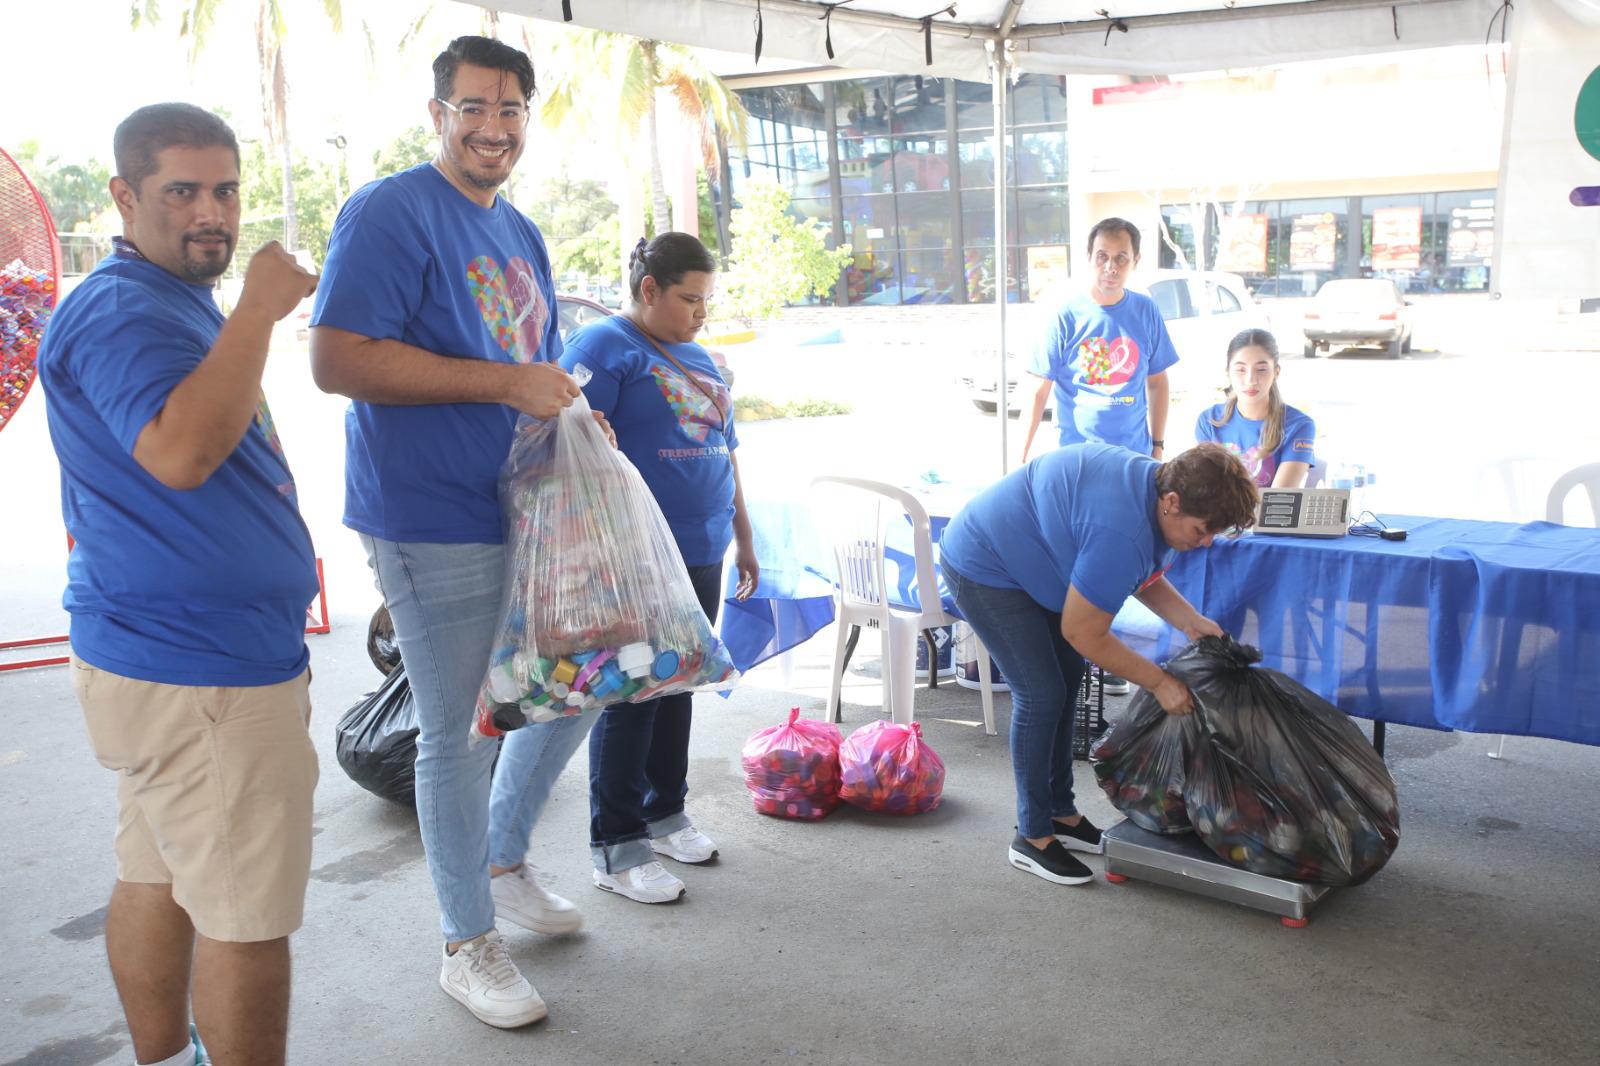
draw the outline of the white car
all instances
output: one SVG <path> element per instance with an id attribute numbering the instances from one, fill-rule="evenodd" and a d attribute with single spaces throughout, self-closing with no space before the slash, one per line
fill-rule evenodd
<path id="1" fill-rule="evenodd" d="M 1313 359 L 1321 348 L 1331 352 L 1336 347 L 1373 345 L 1382 346 L 1392 358 L 1399 358 L 1411 349 L 1412 333 L 1410 303 L 1401 296 L 1394 281 L 1384 278 L 1336 279 L 1325 283 L 1304 313 L 1305 356 Z"/>
<path id="2" fill-rule="evenodd" d="M 1141 273 L 1129 288 L 1150 296 L 1158 306 L 1180 361 L 1167 372 L 1173 396 L 1219 396 L 1225 386 L 1227 344 L 1240 330 L 1272 328 L 1268 317 L 1237 274 L 1163 269 Z M 1008 345 L 1008 411 L 1023 411 L 1039 381 L 1027 371 L 1037 338 L 1031 325 L 1024 334 L 1008 328 L 1012 341 Z M 997 410 L 993 350 L 975 353 L 958 380 L 976 407 L 988 413 Z M 1045 411 L 1053 407 L 1053 393 Z"/>

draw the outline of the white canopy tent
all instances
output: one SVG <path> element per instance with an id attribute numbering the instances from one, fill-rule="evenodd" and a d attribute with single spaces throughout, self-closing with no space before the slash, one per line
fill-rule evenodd
<path id="1" fill-rule="evenodd" d="M 1016 73 L 1169 74 L 1486 42 L 1504 36 L 1512 5 L 1499 0 L 1029 0 L 568 0 L 496 0 L 499 9 L 538 18 L 752 56 L 757 68 L 769 63 L 776 69 L 834 66 L 992 82 L 996 130 L 1005 130 L 1007 81 Z M 995 233 L 1006 233 L 1005 152 L 998 152 L 995 188 Z M 996 300 L 998 383 L 1007 381 L 1006 300 Z M 1001 470 L 1008 469 L 1007 418 L 999 421 Z M 1006 256 L 996 255 L 996 292 L 1006 292 Z M 1600 0 L 1556 0 L 1563 5 L 1590 5 Z"/>

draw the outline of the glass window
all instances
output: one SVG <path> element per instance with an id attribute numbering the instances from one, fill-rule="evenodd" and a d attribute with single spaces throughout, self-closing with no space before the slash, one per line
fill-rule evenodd
<path id="1" fill-rule="evenodd" d="M 1011 122 L 1016 126 L 1066 122 L 1066 117 L 1066 78 L 1060 75 L 1024 74 L 1009 90 Z"/>
<path id="2" fill-rule="evenodd" d="M 958 136 L 958 163 L 962 189 L 992 188 L 994 184 L 994 140 L 992 134 L 986 130 L 961 132 Z"/>
<path id="3" fill-rule="evenodd" d="M 831 199 L 824 198 L 796 198 L 791 201 L 790 211 L 803 219 L 812 219 L 822 224 L 826 244 L 830 248 L 834 247 L 833 234 L 833 209 Z"/>
<path id="4" fill-rule="evenodd" d="M 901 248 L 953 247 L 954 239 L 952 220 L 952 196 L 945 192 L 919 192 L 902 194 L 896 199 Z"/>
<path id="5" fill-rule="evenodd" d="M 1278 272 L 1280 295 L 1313 295 L 1329 278 L 1343 276 L 1348 238 L 1347 199 L 1283 200 L 1280 207 L 1281 216 L 1274 221 L 1273 238 L 1279 246 Z"/>
<path id="6" fill-rule="evenodd" d="M 827 127 L 826 114 L 823 104 L 824 88 L 820 82 L 739 90 L 739 96 L 751 118 L 750 133 L 752 139 L 779 141 L 796 139 L 808 132 L 825 132 Z"/>
<path id="7" fill-rule="evenodd" d="M 1186 283 L 1181 279 L 1168 279 L 1156 282 L 1149 287 L 1149 294 L 1157 306 L 1163 320 L 1168 321 L 1196 316 L 1190 301 Z"/>
<path id="8" fill-rule="evenodd" d="M 881 77 L 834 83 L 835 117 L 840 134 L 857 137 L 878 133 L 888 133 L 890 129 L 890 99 L 893 93 L 893 78 Z"/>
<path id="9" fill-rule="evenodd" d="M 955 90 L 957 105 L 957 124 L 959 129 L 993 129 L 993 102 L 991 86 L 986 82 L 955 81 Z"/>
<path id="10" fill-rule="evenodd" d="M 841 139 L 839 145 L 839 167 L 842 191 L 846 195 L 893 192 L 895 188 L 890 138 L 885 137 Z"/>
<path id="11" fill-rule="evenodd" d="M 963 223 L 963 234 L 966 246 L 970 248 L 992 248 L 994 241 L 994 193 L 992 189 L 975 191 L 963 190 L 961 196 Z"/>
<path id="12" fill-rule="evenodd" d="M 1008 212 L 1016 223 L 1008 226 L 1008 232 L 1013 235 L 1013 240 L 1024 245 L 1035 244 L 1065 244 L 1067 240 L 1068 210 L 1066 186 L 1021 189 L 1016 191 L 1008 206 Z"/>
<path id="13" fill-rule="evenodd" d="M 895 94 L 891 111 L 891 130 L 896 133 L 942 132 L 947 129 L 945 109 L 944 80 L 939 78 L 915 75 L 896 77 L 893 82 Z"/>
<path id="14" fill-rule="evenodd" d="M 1440 291 L 1482 292 L 1489 288 L 1494 246 L 1495 190 L 1437 193 L 1434 207 L 1435 233 L 1431 262 L 1438 265 L 1431 280 L 1433 288 Z"/>
<path id="15" fill-rule="evenodd" d="M 1208 282 L 1206 286 L 1210 303 L 1210 308 L 1213 313 L 1231 313 L 1240 311 L 1242 307 L 1239 301 L 1232 292 L 1222 286 Z"/>
<path id="16" fill-rule="evenodd" d="M 985 250 L 969 249 L 964 256 L 964 270 L 968 303 L 992 303 L 995 296 L 994 255 L 992 247 Z M 1010 304 L 1028 300 L 1025 259 L 1017 249 L 1013 248 L 1007 254 L 1007 299 Z"/>
<path id="17" fill-rule="evenodd" d="M 888 195 L 850 196 L 846 195 L 841 206 L 841 213 L 844 238 L 858 255 L 869 250 L 892 257 L 896 246 L 896 228 L 895 197 Z"/>
<path id="18" fill-rule="evenodd" d="M 946 189 L 950 188 L 950 162 L 948 154 L 948 140 L 944 135 L 929 135 L 894 138 L 894 179 L 897 190 L 904 192 Z"/>
<path id="19" fill-rule="evenodd" d="M 848 304 L 900 304 L 896 254 L 891 246 L 888 251 L 854 249 L 853 261 L 845 267 L 844 275 Z"/>
<path id="20" fill-rule="evenodd" d="M 1422 194 L 1400 196 L 1362 197 L 1361 204 L 1362 275 L 1392 279 L 1403 291 L 1426 291 L 1427 283 L 1421 276 L 1425 213 Z"/>
<path id="21" fill-rule="evenodd" d="M 910 250 L 903 253 L 904 269 L 900 296 L 902 303 L 953 303 L 956 298 L 957 275 L 955 254 L 949 247 L 926 250 Z"/>
<path id="22" fill-rule="evenodd" d="M 1055 130 L 1018 132 L 1014 138 L 1012 184 L 1028 185 L 1064 182 L 1067 178 L 1066 161 L 1067 142 L 1066 131 L 1064 127 Z"/>

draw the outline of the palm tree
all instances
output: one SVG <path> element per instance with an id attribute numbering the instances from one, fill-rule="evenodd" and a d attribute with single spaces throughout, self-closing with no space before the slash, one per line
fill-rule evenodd
<path id="1" fill-rule="evenodd" d="M 298 245 L 297 207 L 293 174 L 293 158 L 289 138 L 287 114 L 289 87 L 285 54 L 288 33 L 284 13 L 285 0 L 256 0 L 255 30 L 264 124 L 270 143 L 278 154 L 281 167 L 285 246 L 293 251 Z M 184 0 L 178 36 L 189 38 L 191 66 L 207 42 L 218 12 L 230 0 Z M 133 27 L 137 29 L 143 23 L 156 23 L 160 18 L 157 0 L 133 0 L 130 13 Z M 319 0 L 335 35 L 343 32 L 342 0 Z"/>
<path id="2" fill-rule="evenodd" d="M 643 135 L 648 146 L 654 228 L 658 234 L 671 228 L 659 149 L 657 90 L 668 91 L 689 123 L 701 131 L 701 150 L 706 169 L 725 188 L 716 137 L 727 137 L 743 149 L 748 116 L 734 91 L 709 70 L 693 52 L 681 46 L 602 31 L 574 31 L 568 34 L 564 47 L 557 49 L 558 70 L 541 106 L 541 119 L 550 129 L 610 122 L 623 153 Z"/>

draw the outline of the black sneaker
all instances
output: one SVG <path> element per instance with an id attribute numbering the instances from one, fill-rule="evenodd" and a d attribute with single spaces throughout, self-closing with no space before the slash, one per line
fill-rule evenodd
<path id="1" fill-rule="evenodd" d="M 1104 846 L 1101 830 L 1092 824 L 1085 816 L 1075 825 L 1069 825 L 1060 821 L 1053 821 L 1052 828 L 1055 836 L 1067 849 L 1092 854 L 1104 854 Z"/>
<path id="2" fill-rule="evenodd" d="M 1094 880 L 1092 871 L 1072 856 L 1058 840 L 1053 840 L 1043 848 L 1037 848 L 1019 833 L 1013 840 L 1008 856 L 1010 864 L 1017 868 L 1034 874 L 1053 883 L 1063 885 L 1080 885 Z"/>

